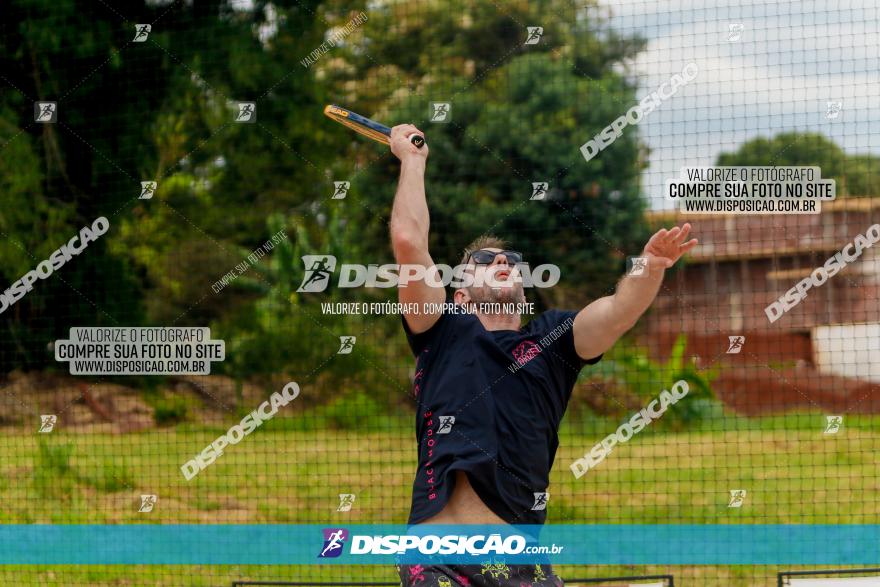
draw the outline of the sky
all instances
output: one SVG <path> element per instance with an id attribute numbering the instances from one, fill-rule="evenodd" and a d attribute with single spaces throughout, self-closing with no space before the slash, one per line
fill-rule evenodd
<path id="1" fill-rule="evenodd" d="M 641 98 L 693 61 L 700 68 L 697 77 L 642 120 L 637 130 L 652 151 L 642 185 L 653 209 L 674 207 L 662 195 L 665 180 L 676 177 L 683 166 L 713 165 L 719 153 L 735 151 L 742 143 L 759 136 L 770 137 L 785 131 L 820 132 L 833 140 L 849 154 L 867 153 L 880 155 L 880 3 L 873 0 L 826 2 L 765 0 L 755 3 L 728 1 L 673 0 L 669 1 L 599 0 L 611 13 L 610 26 L 623 33 L 638 33 L 647 40 L 647 48 L 634 62 L 641 84 L 636 98 Z M 837 118 L 827 118 L 828 101 L 841 103 Z M 743 25 L 738 40 L 730 34 L 730 24 Z"/>

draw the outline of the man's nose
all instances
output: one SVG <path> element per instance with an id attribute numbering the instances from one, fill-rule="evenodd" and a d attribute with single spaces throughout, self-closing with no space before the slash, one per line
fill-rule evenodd
<path id="1" fill-rule="evenodd" d="M 505 254 L 501 253 L 497 253 L 494 259 L 492 264 L 495 265 L 503 264 L 507 265 L 508 263 L 507 257 Z"/>

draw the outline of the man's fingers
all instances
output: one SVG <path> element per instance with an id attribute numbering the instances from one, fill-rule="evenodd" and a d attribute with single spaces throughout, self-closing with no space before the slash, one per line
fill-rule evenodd
<path id="1" fill-rule="evenodd" d="M 689 223 L 685 223 L 682 228 L 676 239 L 679 244 L 684 242 L 690 232 L 691 226 Z"/>
<path id="2" fill-rule="evenodd" d="M 662 239 L 666 242 L 683 242 L 689 233 L 691 228 L 690 223 L 686 223 L 680 227 L 676 226 L 668 230 L 664 228 L 659 231 L 654 235 Z"/>
<path id="3" fill-rule="evenodd" d="M 391 128 L 391 139 L 396 140 L 411 141 L 413 135 L 418 135 L 424 138 L 424 133 L 414 125 L 410 124 L 401 124 Z"/>
<path id="4" fill-rule="evenodd" d="M 407 136 L 410 132 L 414 130 L 418 130 L 414 125 L 410 124 L 402 124 L 392 127 L 392 135 L 400 135 Z"/>
<path id="5" fill-rule="evenodd" d="M 680 250 L 682 254 L 686 253 L 695 247 L 698 243 L 698 239 L 692 239 L 685 244 L 680 245 Z"/>
<path id="6" fill-rule="evenodd" d="M 659 244 L 664 240 L 666 235 L 668 231 L 664 228 L 656 232 L 648 241 L 647 246 L 654 244 Z"/>
<path id="7" fill-rule="evenodd" d="M 691 227 L 689 223 L 685 223 L 682 227 L 674 227 L 668 230 L 664 228 L 657 231 L 649 240 L 645 247 L 644 252 L 649 257 L 651 266 L 670 269 L 680 257 L 695 247 L 699 240 L 695 238 L 683 244 L 684 239 L 689 234 Z"/>

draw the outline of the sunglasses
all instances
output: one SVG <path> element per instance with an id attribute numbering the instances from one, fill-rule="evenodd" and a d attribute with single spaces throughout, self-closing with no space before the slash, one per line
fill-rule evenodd
<path id="1" fill-rule="evenodd" d="M 504 255 L 508 264 L 512 266 L 521 263 L 523 259 L 522 253 L 515 251 L 505 251 L 497 252 L 483 249 L 471 252 L 468 258 L 473 260 L 475 264 L 491 264 L 495 259 L 498 254 Z"/>

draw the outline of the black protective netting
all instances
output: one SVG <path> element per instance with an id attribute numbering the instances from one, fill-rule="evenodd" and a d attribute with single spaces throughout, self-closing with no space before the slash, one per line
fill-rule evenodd
<path id="1" fill-rule="evenodd" d="M 550 478 L 548 524 L 875 524 L 880 522 L 880 303 L 880 258 L 870 236 L 880 217 L 880 117 L 876 114 L 879 10 L 868 3 L 683 3 L 456 0 L 192 1 L 14 0 L 3 4 L 0 47 L 0 519 L 3 524 L 405 524 L 417 465 L 413 359 L 397 315 L 379 304 L 398 301 L 395 287 L 339 287 L 343 265 L 379 266 L 395 262 L 388 227 L 401 164 L 388 149 L 324 117 L 323 106 L 335 103 L 387 124 L 415 123 L 431 147 L 425 174 L 432 259 L 454 266 L 468 243 L 487 232 L 507 240 L 534 267 L 550 263 L 560 270 L 556 286 L 526 290 L 536 314 L 552 308 L 576 310 L 615 291 L 654 231 L 688 223 L 699 244 L 667 271 L 655 301 L 597 364 L 582 370 L 569 401 Z M 390 566 L 35 564 L 0 566 L 0 582 L 12 585 L 228 585 L 235 581 L 398 581 Z M 687 215 L 667 194 L 683 167 L 813 168 L 835 184 L 836 199 L 807 214 L 731 210 Z M 206 328 L 226 353 L 203 374 L 109 374 L 83 328 Z M 676 585 L 776 586 L 778 571 L 807 569 L 798 565 L 734 565 L 556 566 L 562 578 L 673 575 Z M 577 478 L 570 467 L 678 380 L 688 381 L 690 393 Z M 292 381 L 300 395 L 190 478 L 193 458 Z M 323 291 L 301 291 L 317 259 L 337 263 Z M 58 361 L 62 347 L 82 354 Z M 69 544 L 73 563 L 84 545 Z M 865 543 L 865 564 L 878 551 Z"/>

